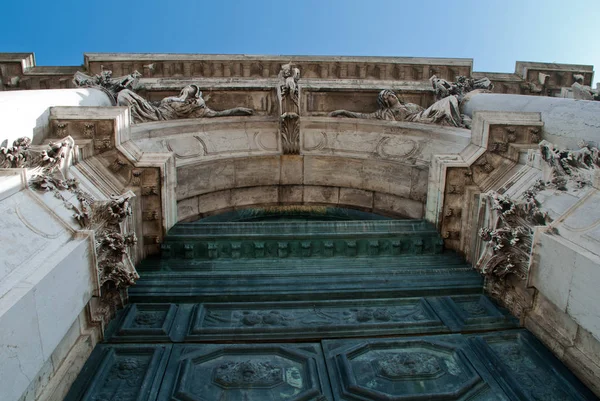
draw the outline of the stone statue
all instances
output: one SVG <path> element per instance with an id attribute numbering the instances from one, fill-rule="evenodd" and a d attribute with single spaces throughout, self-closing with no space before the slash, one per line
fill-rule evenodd
<path id="1" fill-rule="evenodd" d="M 534 94 L 542 94 L 546 89 L 549 83 L 550 75 L 539 72 L 536 80 L 525 82 L 520 85 L 521 89 L 527 93 Z"/>
<path id="2" fill-rule="evenodd" d="M 145 99 L 131 90 L 125 89 L 119 92 L 116 103 L 120 106 L 128 106 L 131 111 L 131 115 L 134 123 L 180 119 L 211 117 L 234 116 L 245 116 L 253 114 L 253 110 L 248 108 L 238 107 L 221 111 L 216 111 L 207 107 L 200 91 L 197 85 L 188 85 L 183 88 L 178 96 L 167 97 L 158 102 L 151 102 Z"/>
<path id="3" fill-rule="evenodd" d="M 280 107 L 280 114 L 289 113 L 291 112 L 299 114 L 299 104 L 300 88 L 298 85 L 298 81 L 300 77 L 300 70 L 289 63 L 281 66 L 278 76 L 279 80 L 277 91 Z"/>
<path id="4" fill-rule="evenodd" d="M 590 86 L 584 85 L 584 76 L 581 74 L 574 74 L 573 77 L 575 81 L 571 87 L 573 94 L 573 98 L 579 100 L 600 100 L 600 94 L 592 90 Z"/>
<path id="5" fill-rule="evenodd" d="M 458 76 L 456 82 L 449 82 L 434 75 L 430 78 L 430 80 L 435 93 L 436 100 L 440 100 L 449 96 L 456 96 L 459 102 L 462 101 L 466 94 L 475 90 L 484 91 L 491 91 L 494 87 L 492 82 L 486 77 L 475 79 L 464 76 Z"/>
<path id="6" fill-rule="evenodd" d="M 100 89 L 108 95 L 112 101 L 113 105 L 117 105 L 117 96 L 120 91 L 126 89 L 132 90 L 136 85 L 141 75 L 138 71 L 134 71 L 133 73 L 126 76 L 112 78 L 112 71 L 103 69 L 100 74 L 90 76 L 82 72 L 78 71 L 74 74 L 73 83 L 78 87 L 83 87 Z"/>
<path id="7" fill-rule="evenodd" d="M 404 102 L 398 98 L 392 90 L 385 89 L 380 92 L 377 100 L 379 109 L 371 113 L 359 113 L 346 110 L 337 110 L 330 113 L 330 117 L 341 117 L 371 119 L 387 120 L 394 121 L 405 121 L 432 124 L 438 124 L 459 127 L 463 126 L 463 120 L 460 113 L 458 97 L 454 95 L 450 95 L 439 100 L 427 109 L 413 103 Z"/>
<path id="8" fill-rule="evenodd" d="M 298 83 L 300 76 L 300 70 L 290 62 L 281 66 L 279 74 L 279 82 L 277 88 L 277 92 L 279 104 L 279 129 L 281 140 L 283 154 L 300 154 L 300 108 L 299 104 L 300 94 L 300 87 Z"/>

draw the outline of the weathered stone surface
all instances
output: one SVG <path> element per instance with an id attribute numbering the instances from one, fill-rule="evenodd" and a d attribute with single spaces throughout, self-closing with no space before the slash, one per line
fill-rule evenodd
<path id="1" fill-rule="evenodd" d="M 212 211 L 226 209 L 233 206 L 231 190 L 227 190 L 223 191 L 219 191 L 206 194 L 198 196 L 199 213 L 204 213 Z"/>
<path id="2" fill-rule="evenodd" d="M 303 166 L 304 162 L 304 158 L 301 156 L 290 155 L 286 155 L 281 157 L 280 165 L 281 167 L 280 178 L 280 185 L 298 185 L 303 184 L 303 180 L 304 170 Z"/>
<path id="3" fill-rule="evenodd" d="M 336 204 L 339 202 L 339 196 L 340 188 L 333 186 L 310 186 L 306 185 L 308 186 L 304 186 L 304 196 L 303 198 L 304 202 L 309 203 Z"/>
<path id="4" fill-rule="evenodd" d="M 348 205 L 361 208 L 368 209 L 373 209 L 373 199 L 374 195 L 373 192 L 355 189 L 345 188 L 340 188 L 339 195 L 339 203 L 344 205 Z"/>
<path id="5" fill-rule="evenodd" d="M 295 204 L 303 204 L 304 191 L 304 187 L 299 185 L 287 185 L 279 187 L 279 202 L 283 204 L 288 204 L 286 203 Z"/>
<path id="6" fill-rule="evenodd" d="M 260 205 L 277 204 L 278 200 L 278 189 L 274 186 L 262 187 L 259 186 L 255 187 L 233 189 L 231 197 L 232 201 L 232 205 L 237 207 L 241 206 L 256 205 Z"/>
<path id="7" fill-rule="evenodd" d="M 199 198 L 204 196 L 197 196 L 181 200 L 177 204 L 177 212 L 178 220 L 184 220 L 189 218 L 193 218 L 194 216 L 198 216 L 200 212 L 199 205 Z"/>
<path id="8" fill-rule="evenodd" d="M 408 218 L 422 218 L 424 214 L 424 206 L 422 203 L 402 197 L 386 194 L 376 193 L 374 194 L 373 207 L 374 211 L 378 211 L 385 214 L 388 213 L 399 215 Z"/>

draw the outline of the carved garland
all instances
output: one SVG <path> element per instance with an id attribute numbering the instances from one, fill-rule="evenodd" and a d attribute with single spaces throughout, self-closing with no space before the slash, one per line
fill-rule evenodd
<path id="1" fill-rule="evenodd" d="M 33 149 L 29 138 L 20 138 L 14 141 L 11 147 L 6 146 L 0 147 L 0 166 L 4 168 L 25 168 L 33 170 L 33 174 L 29 181 L 31 189 L 42 192 L 52 192 L 56 198 L 61 199 L 67 208 L 74 211 L 73 216 L 82 228 L 94 230 L 96 235 L 96 249 L 100 286 L 106 289 L 123 290 L 132 285 L 139 277 L 127 255 L 129 248 L 136 244 L 137 240 L 134 233 L 125 233 L 122 224 L 131 213 L 130 199 L 134 196 L 131 192 L 118 196 L 112 196 L 108 201 L 95 201 L 91 195 L 80 189 L 80 183 L 75 179 L 67 179 L 68 160 L 74 144 L 72 137 L 68 137 L 59 142 L 50 143 L 46 149 Z M 63 196 L 62 191 L 72 192 L 79 203 L 76 205 Z"/>

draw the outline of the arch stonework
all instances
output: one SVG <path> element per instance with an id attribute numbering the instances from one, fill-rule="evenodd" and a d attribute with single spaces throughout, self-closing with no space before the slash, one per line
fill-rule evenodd
<path id="1" fill-rule="evenodd" d="M 430 161 L 433 155 L 444 151 L 459 152 L 469 143 L 468 130 L 454 128 L 395 122 L 322 118 L 315 117 L 303 119 L 301 123 L 301 150 L 299 155 L 282 155 L 277 133 L 277 122 L 263 117 L 250 118 L 229 118 L 215 121 L 177 122 L 143 124 L 134 128 L 131 134 L 132 141 L 144 152 L 173 152 L 176 164 L 178 221 L 189 220 L 218 212 L 258 205 L 340 205 L 397 217 L 424 218 Z"/>

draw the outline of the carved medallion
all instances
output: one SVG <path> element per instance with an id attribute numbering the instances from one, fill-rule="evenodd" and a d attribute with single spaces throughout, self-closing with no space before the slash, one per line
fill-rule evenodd
<path id="1" fill-rule="evenodd" d="M 245 388 L 249 387 L 260 388 L 269 388 L 283 383 L 283 368 L 274 365 L 267 361 L 250 360 L 242 362 L 229 361 L 215 368 L 213 372 L 213 382 L 216 384 L 225 388 Z"/>
<path id="2" fill-rule="evenodd" d="M 401 352 L 403 353 L 388 354 L 373 362 L 377 367 L 379 375 L 392 380 L 398 380 L 409 379 L 413 380 L 419 378 L 433 378 L 445 374 L 436 357 L 430 354 L 422 352 Z"/>

